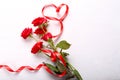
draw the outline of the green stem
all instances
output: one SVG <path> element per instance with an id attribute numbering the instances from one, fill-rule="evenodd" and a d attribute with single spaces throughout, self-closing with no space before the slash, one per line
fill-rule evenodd
<path id="1" fill-rule="evenodd" d="M 49 55 L 44 53 L 44 54 L 50 58 L 50 56 Z M 41 53 L 41 51 L 38 52 Z"/>
<path id="2" fill-rule="evenodd" d="M 31 35 L 29 37 L 33 39 L 37 42 L 39 41 Z"/>
<path id="3" fill-rule="evenodd" d="M 46 32 L 43 27 L 45 26 L 42 26 L 41 29 L 42 29 L 45 34 Z"/>
<path id="4" fill-rule="evenodd" d="M 51 48 L 55 51 L 56 51 L 56 48 L 52 39 L 49 39 L 48 42 Z"/>
<path id="5" fill-rule="evenodd" d="M 60 53 L 62 53 L 62 49 L 61 48 Z"/>
<path id="6" fill-rule="evenodd" d="M 74 75 L 74 77 L 75 75 L 78 80 L 83 80 L 81 76 L 77 70 L 68 62 L 67 61 L 68 66 L 72 71 L 72 72 Z"/>

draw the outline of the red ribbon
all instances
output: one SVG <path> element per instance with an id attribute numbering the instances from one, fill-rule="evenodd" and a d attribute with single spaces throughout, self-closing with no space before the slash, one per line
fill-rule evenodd
<path id="1" fill-rule="evenodd" d="M 48 5 L 45 5 L 42 10 L 42 15 L 46 18 L 50 20 L 58 21 L 60 24 L 60 33 L 54 36 L 53 37 L 53 38 L 57 38 L 58 39 L 61 35 L 63 32 L 63 23 L 62 23 L 64 19 L 65 19 L 68 14 L 69 9 L 68 5 L 64 4 L 61 4 L 61 5 L 57 7 L 56 5 L 52 4 Z M 64 14 L 62 14 L 64 15 L 60 17 L 62 18 L 59 18 L 47 16 L 44 14 L 45 9 L 50 8 L 48 7 L 52 7 L 56 9 L 56 13 L 58 14 L 63 6 L 67 7 L 66 8 L 66 10 Z M 45 53 L 50 53 L 51 55 L 51 60 L 54 62 L 56 59 L 57 58 L 64 64 L 65 67 L 66 65 L 66 63 L 64 59 L 60 53 L 56 51 L 54 52 L 53 52 L 49 50 L 41 50 Z M 66 73 L 66 71 L 65 71 L 60 75 L 57 77 L 64 76 Z M 56 56 L 57 56 L 58 57 L 56 57 Z"/>
<path id="2" fill-rule="evenodd" d="M 54 74 L 54 72 L 48 68 L 45 64 L 40 64 L 35 68 L 34 68 L 30 66 L 22 66 L 20 67 L 16 70 L 14 70 L 7 65 L 0 65 L 0 69 L 3 68 L 5 68 L 7 71 L 12 72 L 18 72 L 16 73 L 23 71 L 21 70 L 27 69 L 31 71 L 36 71 L 40 70 L 41 67 L 44 67 L 47 72 L 51 74 L 59 77 L 63 77 L 66 73 L 66 71 L 65 71 L 60 74 Z"/>
<path id="3" fill-rule="evenodd" d="M 0 65 L 0 69 L 3 68 L 5 68 L 7 71 L 12 72 L 20 72 L 24 69 L 27 69 L 31 71 L 39 70 L 43 65 L 44 64 L 40 64 L 35 68 L 34 68 L 30 66 L 22 66 L 17 69 L 18 70 L 14 70 L 7 65 Z"/>
<path id="4" fill-rule="evenodd" d="M 54 52 L 53 52 L 50 50 L 45 49 L 40 51 L 42 51 L 42 52 L 50 54 L 51 58 L 52 61 L 55 62 L 57 58 L 64 64 L 65 67 L 66 65 L 66 63 L 64 59 L 60 53 L 56 51 Z"/>
<path id="5" fill-rule="evenodd" d="M 58 21 L 60 24 L 60 33 L 52 37 L 55 38 L 57 38 L 55 37 L 59 38 L 63 32 L 63 25 L 62 21 L 65 19 L 68 14 L 69 9 L 68 5 L 64 4 L 61 4 L 61 5 L 57 7 L 56 5 L 52 4 L 48 5 L 45 5 L 42 10 L 42 15 L 46 18 L 50 20 Z M 52 7 L 56 9 L 56 13 L 59 13 L 61 9 L 64 5 L 66 8 L 66 10 L 62 17 L 60 18 L 53 17 L 47 16 L 44 14 L 45 9 L 50 8 L 48 7 Z"/>
<path id="6" fill-rule="evenodd" d="M 66 65 L 66 63 L 64 59 L 60 53 L 56 51 L 54 52 L 50 51 L 52 50 L 42 49 L 44 50 L 40 50 L 46 54 L 50 55 L 51 57 L 51 59 L 54 63 L 57 59 L 57 58 L 62 62 L 65 67 Z M 63 77 L 66 73 L 66 70 L 64 71 L 60 74 L 54 74 L 59 77 Z M 50 73 L 54 75 L 50 69 L 46 66 L 47 69 L 46 70 Z M 48 71 L 48 69 L 49 69 L 49 70 Z"/>

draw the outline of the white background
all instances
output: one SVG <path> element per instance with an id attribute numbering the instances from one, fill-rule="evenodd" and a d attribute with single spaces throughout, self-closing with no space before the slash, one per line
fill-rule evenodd
<path id="1" fill-rule="evenodd" d="M 72 44 L 71 48 L 67 51 L 70 52 L 69 61 L 78 69 L 82 76 L 84 80 L 120 80 L 120 0 L 1 0 L 0 3 L 0 64 L 6 64 L 10 66 L 15 69 L 23 65 L 29 65 L 34 67 L 43 62 L 44 61 L 48 61 L 50 60 L 44 58 L 44 56 L 34 55 L 30 53 L 31 48 L 32 46 L 35 42 L 30 40 L 24 41 L 20 36 L 21 31 L 26 27 L 32 27 L 31 22 L 34 18 L 41 16 L 41 10 L 44 5 L 53 3 L 57 5 L 64 3 L 68 4 L 70 9 L 69 11 L 69 15 L 67 17 L 64 22 L 64 32 L 61 38 L 66 40 Z M 37 72 L 30 72 L 26 70 L 24 70 L 20 73 L 19 74 L 11 73 L 7 71 L 4 69 L 0 69 L 0 80 L 56 80 L 43 69 Z M 49 11 L 50 15 L 53 11 Z M 56 29 L 51 26 L 54 29 L 53 34 Z"/>

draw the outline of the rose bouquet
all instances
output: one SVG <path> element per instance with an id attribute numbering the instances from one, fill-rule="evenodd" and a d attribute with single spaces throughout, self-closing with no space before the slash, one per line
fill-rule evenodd
<path id="1" fill-rule="evenodd" d="M 47 72 L 55 76 L 60 77 L 61 77 L 62 80 L 83 80 L 81 76 L 77 70 L 69 63 L 67 57 L 70 54 L 65 51 L 65 50 L 69 49 L 69 48 L 71 44 L 66 41 L 67 40 L 63 40 L 61 41 L 56 43 L 53 38 L 57 38 L 57 39 L 61 36 L 63 29 L 63 23 L 62 21 L 64 20 L 68 13 L 68 9 L 69 9 L 68 5 L 64 4 L 62 4 L 58 7 L 53 4 L 49 5 L 47 5 L 43 7 L 42 11 L 43 15 L 43 17 L 39 17 L 34 19 L 32 22 L 33 25 L 35 29 L 33 32 L 33 29 L 28 27 L 29 28 L 26 28 L 22 31 L 21 36 L 22 37 L 25 39 L 30 38 L 36 41 L 36 42 L 31 49 L 31 53 L 36 54 L 43 54 L 47 56 L 51 61 L 54 64 L 52 64 L 45 62 L 44 62 L 37 67 L 36 68 L 35 70 L 39 70 L 41 68 L 39 67 L 44 67 Z M 63 6 L 66 6 L 66 10 L 64 14 L 60 19 L 53 17 L 45 16 L 44 14 L 44 10 L 49 7 L 53 7 L 55 8 L 57 13 L 58 13 Z M 59 22 L 60 24 L 60 33 L 58 35 L 54 36 L 53 36 L 51 32 L 49 32 L 47 28 L 49 27 L 49 22 L 50 20 L 54 20 Z"/>
<path id="2" fill-rule="evenodd" d="M 57 7 L 56 5 L 52 4 L 48 5 L 45 5 L 42 10 L 42 13 L 43 17 L 39 17 L 34 19 L 32 22 L 33 25 L 35 29 L 34 31 L 31 27 L 30 29 L 29 27 L 24 29 L 21 34 L 21 37 L 24 39 L 30 38 L 36 41 L 36 42 L 31 49 L 31 53 L 36 54 L 43 54 L 45 55 L 51 60 L 52 64 L 46 62 L 42 62 L 44 63 L 38 65 L 38 66 L 34 68 L 30 66 L 22 66 L 17 69 L 18 70 L 13 70 L 12 68 L 7 65 L 0 65 L 0 69 L 3 68 L 10 72 L 20 72 L 26 68 L 27 69 L 31 71 L 35 71 L 40 69 L 42 67 L 49 73 L 57 77 L 60 77 L 61 79 L 62 80 L 83 80 L 81 76 L 77 70 L 70 64 L 67 58 L 67 56 L 70 54 L 65 51 L 66 50 L 70 48 L 68 47 L 72 46 L 66 40 L 62 40 L 62 41 L 56 43 L 56 42 L 59 38 L 61 35 L 63 31 L 63 21 L 66 17 L 68 13 L 69 8 L 68 5 L 64 4 L 61 4 L 61 5 Z M 55 8 L 57 14 L 58 13 L 59 13 L 61 9 L 64 5 L 66 8 L 65 12 L 61 18 L 59 18 L 47 16 L 44 13 L 45 9 L 51 7 Z M 49 23 L 50 19 L 51 20 L 57 21 L 60 25 L 60 33 L 54 36 L 53 36 L 51 32 L 48 31 Z M 55 38 L 57 39 L 52 39 Z"/>

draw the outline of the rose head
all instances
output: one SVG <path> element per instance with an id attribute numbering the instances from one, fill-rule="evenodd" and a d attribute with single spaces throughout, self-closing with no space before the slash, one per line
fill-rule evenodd
<path id="1" fill-rule="evenodd" d="M 46 21 L 48 20 L 43 17 L 39 17 L 35 19 L 32 21 L 32 23 L 34 26 L 38 26 L 42 24 L 48 22 Z"/>
<path id="2" fill-rule="evenodd" d="M 26 28 L 22 31 L 21 36 L 22 37 L 25 39 L 29 36 L 30 36 L 30 35 L 32 32 L 32 28 Z"/>
<path id="3" fill-rule="evenodd" d="M 41 49 L 43 46 L 43 42 L 38 42 L 32 47 L 31 52 L 31 53 L 36 54 L 40 49 L 41 51 Z"/>
<path id="4" fill-rule="evenodd" d="M 37 28 L 34 33 L 37 34 L 45 34 L 46 31 L 47 33 L 47 31 L 46 27 L 42 27 L 44 28 Z"/>
<path id="5" fill-rule="evenodd" d="M 52 38 L 52 34 L 50 32 L 46 33 L 45 35 L 43 35 L 42 39 L 46 41 L 47 41 Z"/>

